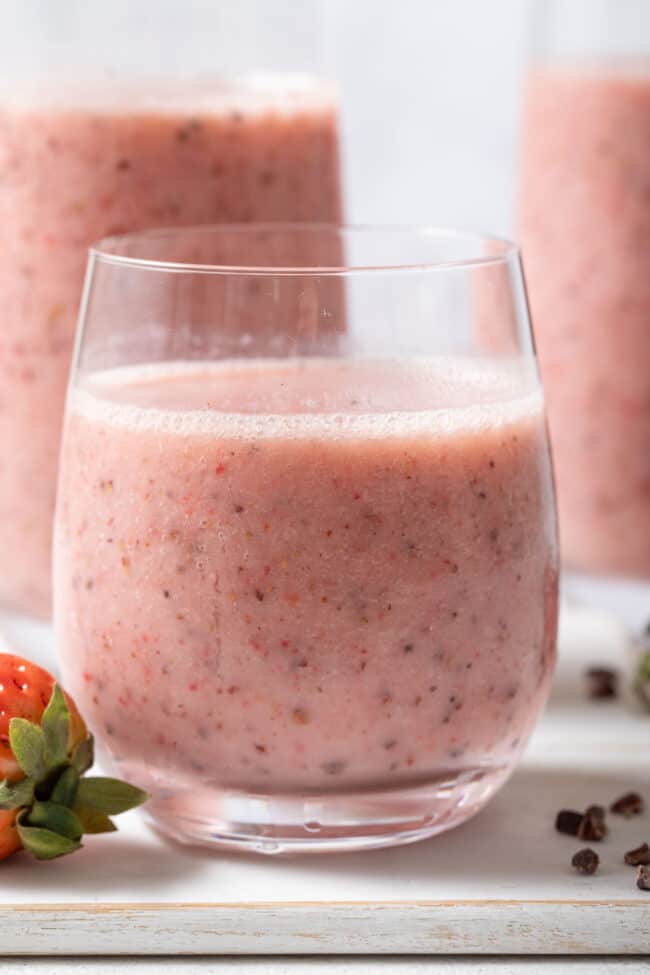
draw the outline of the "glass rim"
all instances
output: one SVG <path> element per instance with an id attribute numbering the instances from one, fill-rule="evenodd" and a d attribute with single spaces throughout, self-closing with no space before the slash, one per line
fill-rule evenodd
<path id="1" fill-rule="evenodd" d="M 269 277 L 280 276 L 332 276 L 337 277 L 386 273 L 460 270 L 485 266 L 504 265 L 520 257 L 520 246 L 510 239 L 493 234 L 427 225 L 409 224 L 354 224 L 323 222 L 270 222 L 266 221 L 177 226 L 170 226 L 103 237 L 88 247 L 89 258 L 126 267 L 175 273 L 194 273 Z M 411 239 L 465 242 L 469 245 L 487 244 L 495 248 L 495 254 L 434 260 L 364 264 L 271 266 L 263 265 L 192 263 L 168 261 L 119 253 L 118 246 L 131 242 L 177 237 L 183 234 L 248 233 L 267 233 L 272 231 L 286 231 L 309 234 L 326 231 L 335 231 L 343 237 L 350 235 L 366 236 L 372 234 L 390 236 L 409 235 Z"/>

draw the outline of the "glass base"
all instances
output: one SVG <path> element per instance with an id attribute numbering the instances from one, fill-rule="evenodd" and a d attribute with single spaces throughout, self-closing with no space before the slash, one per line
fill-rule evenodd
<path id="1" fill-rule="evenodd" d="M 645 581 L 618 577 L 596 576 L 573 571 L 569 569 L 562 572 L 562 594 L 569 605 L 594 609 L 614 617 L 632 631 L 638 633 L 650 622 L 650 580 Z"/>
<path id="2" fill-rule="evenodd" d="M 514 767 L 513 763 L 507 767 L 481 768 L 450 772 L 425 785 L 372 792 L 350 792 L 345 794 L 291 795 L 251 795 L 238 792 L 215 791 L 152 798 L 145 809 L 151 826 L 177 842 L 270 855 L 342 852 L 393 846 L 416 842 L 455 827 L 477 814 L 505 781 Z"/>

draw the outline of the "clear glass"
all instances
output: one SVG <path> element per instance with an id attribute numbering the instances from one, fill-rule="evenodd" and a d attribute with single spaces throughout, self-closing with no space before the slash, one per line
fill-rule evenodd
<path id="1" fill-rule="evenodd" d="M 600 0 L 545 2 L 537 5 L 532 59 L 524 104 L 519 215 L 520 236 L 540 365 L 548 402 L 550 430 L 557 476 L 560 534 L 568 591 L 617 611 L 635 625 L 647 617 L 650 604 L 650 230 L 650 5 L 644 0 Z"/>
<path id="2" fill-rule="evenodd" d="M 4 316 L 0 340 L 0 607 L 48 619 L 51 605 L 51 538 L 59 444 L 66 385 L 88 245 L 101 236 L 163 225 L 261 220 L 341 220 L 336 92 L 330 84 L 299 72 L 316 70 L 319 62 L 315 10 L 309 3 L 291 11 L 287 3 L 275 4 L 272 16 L 266 3 L 159 2 L 154 6 L 116 0 L 108 4 L 22 0 L 5 4 L 0 35 L 0 298 Z"/>
<path id="3" fill-rule="evenodd" d="M 163 231 L 106 240 L 91 251 L 63 443 L 55 543 L 55 623 L 63 676 L 114 768 L 152 793 L 147 814 L 160 829 L 176 839 L 275 852 L 350 849 L 410 842 L 450 828 L 474 815 L 503 783 L 515 765 L 548 694 L 556 642 L 557 566 L 553 491 L 542 396 L 530 336 L 518 252 L 506 242 L 438 231 L 265 225 Z"/>

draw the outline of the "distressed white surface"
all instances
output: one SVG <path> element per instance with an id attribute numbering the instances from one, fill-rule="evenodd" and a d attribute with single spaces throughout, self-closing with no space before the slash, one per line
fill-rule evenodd
<path id="1" fill-rule="evenodd" d="M 650 962 L 637 958 L 559 959 L 547 958 L 478 958 L 424 957 L 398 958 L 393 956 L 354 958 L 300 956 L 273 958 L 239 958 L 230 956 L 226 958 L 194 958 L 190 960 L 173 958 L 137 959 L 40 959 L 0 961 L 0 975 L 57 975 L 64 972 L 68 975 L 157 975 L 162 971 L 171 975 L 228 975 L 231 971 L 239 975 L 344 975 L 428 975 L 431 971 L 445 975 L 631 975 L 649 971 Z"/>
<path id="2" fill-rule="evenodd" d="M 2 954 L 130 954 L 531 953 L 631 953 L 647 951 L 650 944 L 650 896 L 634 887 L 634 871 L 621 862 L 623 851 L 650 837 L 650 814 L 627 821 L 612 816 L 612 836 L 598 848 L 603 865 L 593 878 L 578 877 L 568 865 L 578 843 L 553 831 L 554 814 L 560 806 L 581 807 L 596 801 L 606 804 L 628 789 L 637 788 L 650 798 L 650 718 L 628 714 L 616 703 L 584 701 L 579 683 L 584 664 L 616 659 L 616 633 L 599 622 L 572 619 L 564 631 L 563 656 L 553 699 L 522 766 L 504 790 L 475 821 L 426 843 L 391 851 L 289 860 L 258 860 L 177 847 L 160 841 L 134 813 L 123 818 L 120 835 L 92 838 L 81 854 L 44 865 L 19 856 L 0 866 L 0 923 Z"/>

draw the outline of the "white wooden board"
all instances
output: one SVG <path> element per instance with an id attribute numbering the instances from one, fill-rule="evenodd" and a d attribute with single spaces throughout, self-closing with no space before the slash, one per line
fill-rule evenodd
<path id="1" fill-rule="evenodd" d="M 471 823 L 427 842 L 391 851 L 291 859 L 254 859 L 177 847 L 159 840 L 135 813 L 122 818 L 120 835 L 93 838 L 76 856 L 43 865 L 18 856 L 0 866 L 0 954 L 162 954 L 509 953 L 630 954 L 650 951 L 650 895 L 634 887 L 634 870 L 622 863 L 622 851 L 650 838 L 650 813 L 629 821 L 611 817 L 612 834 L 599 848 L 602 869 L 591 879 L 576 875 L 568 864 L 578 842 L 554 833 L 553 818 L 559 806 L 582 807 L 594 802 L 607 803 L 632 787 L 650 797 L 650 718 L 628 714 L 617 703 L 584 701 L 579 678 L 585 664 L 616 658 L 616 630 L 576 617 L 567 621 L 555 694 L 519 771 L 489 807 Z"/>
<path id="2" fill-rule="evenodd" d="M 0 960 L 0 975 L 433 975 L 564 975 L 646 975 L 650 969 L 650 960 L 645 961 L 637 956 L 582 957 L 552 956 L 437 956 L 358 956 L 245 956 L 135 957 L 83 958 L 57 957 Z"/>

